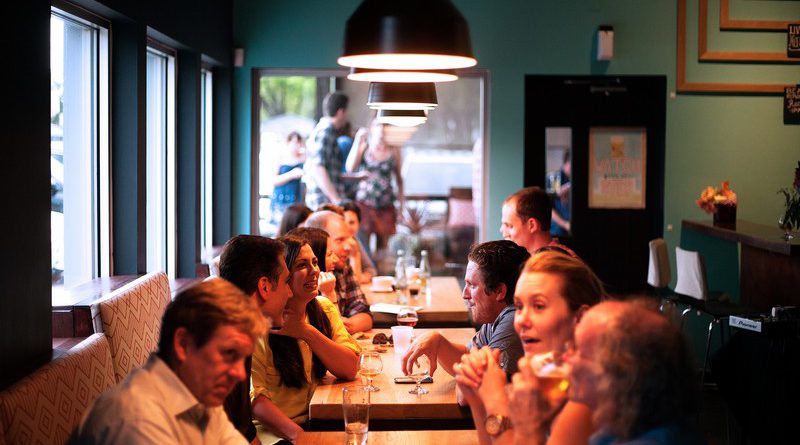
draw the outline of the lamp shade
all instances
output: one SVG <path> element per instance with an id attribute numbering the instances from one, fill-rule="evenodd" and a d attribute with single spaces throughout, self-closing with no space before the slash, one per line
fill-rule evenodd
<path id="1" fill-rule="evenodd" d="M 376 109 L 415 110 L 433 109 L 438 105 L 435 86 L 433 83 L 393 83 L 371 82 L 369 86 L 367 104 L 369 108 Z"/>
<path id="2" fill-rule="evenodd" d="M 426 71 L 418 70 L 381 70 L 361 68 L 351 68 L 350 74 L 346 77 L 350 80 L 359 81 L 382 82 L 410 82 L 414 83 L 423 82 L 446 82 L 458 80 L 455 70 L 430 70 Z"/>
<path id="3" fill-rule="evenodd" d="M 423 110 L 405 110 L 379 109 L 375 120 L 380 123 L 403 127 L 413 127 L 425 123 L 427 120 L 427 112 Z"/>
<path id="4" fill-rule="evenodd" d="M 403 70 L 433 70 L 466 68 L 476 65 L 477 61 L 473 56 L 468 26 L 463 16 L 449 0 L 364 0 L 346 22 L 343 53 L 337 62 L 343 66 L 374 69 Z"/>

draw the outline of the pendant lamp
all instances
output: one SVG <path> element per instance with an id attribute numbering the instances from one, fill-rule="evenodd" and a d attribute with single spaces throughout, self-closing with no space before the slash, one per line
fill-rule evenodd
<path id="1" fill-rule="evenodd" d="M 438 104 L 435 87 L 434 83 L 393 83 L 371 82 L 369 86 L 367 104 L 370 109 L 378 109 L 409 110 L 427 110 L 435 108 Z"/>
<path id="2" fill-rule="evenodd" d="M 466 68 L 478 64 L 472 52 L 468 26 L 465 19 L 450 0 L 364 0 L 346 22 L 343 55 L 337 60 L 340 65 L 359 68 L 397 70 L 433 70 Z"/>
<path id="3" fill-rule="evenodd" d="M 427 120 L 427 111 L 423 110 L 407 110 L 379 109 L 376 118 L 377 122 L 402 127 L 413 127 L 425 123 Z"/>
<path id="4" fill-rule="evenodd" d="M 346 77 L 350 80 L 358 81 L 381 82 L 408 82 L 412 83 L 423 82 L 449 82 L 459 79 L 454 70 L 430 70 L 426 71 L 416 70 L 381 70 L 361 68 L 351 68 L 350 74 Z"/>

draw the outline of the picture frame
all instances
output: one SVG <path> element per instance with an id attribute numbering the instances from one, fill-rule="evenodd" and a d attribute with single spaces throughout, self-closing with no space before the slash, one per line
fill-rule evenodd
<path id="1" fill-rule="evenodd" d="M 647 148 L 646 139 L 647 133 L 645 127 L 589 127 L 589 174 L 588 207 L 598 209 L 646 209 L 646 168 Z"/>

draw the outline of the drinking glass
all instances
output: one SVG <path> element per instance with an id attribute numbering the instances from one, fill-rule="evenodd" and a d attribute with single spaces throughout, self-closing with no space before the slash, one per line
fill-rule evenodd
<path id="1" fill-rule="evenodd" d="M 416 310 L 412 307 L 405 307 L 400 309 L 397 315 L 397 321 L 398 325 L 402 326 L 406 326 L 415 327 L 418 322 L 418 314 Z"/>
<path id="2" fill-rule="evenodd" d="M 375 392 L 381 389 L 373 385 L 373 378 L 382 372 L 383 364 L 380 355 L 377 351 L 366 351 L 362 353 L 360 360 L 360 371 L 363 376 L 367 377 L 368 384 L 365 390 Z"/>
<path id="3" fill-rule="evenodd" d="M 346 445 L 363 445 L 367 444 L 368 434 L 370 396 L 370 391 L 363 386 L 359 385 L 350 385 L 343 388 L 343 410 L 346 438 Z"/>
<path id="4" fill-rule="evenodd" d="M 569 365 L 564 361 L 565 356 L 568 352 L 573 350 L 571 342 L 567 342 L 564 346 L 553 351 L 535 355 L 531 361 L 531 365 L 535 374 L 539 380 L 542 393 L 551 403 L 555 403 L 565 398 L 569 385 Z"/>
<path id="5" fill-rule="evenodd" d="M 416 384 L 415 388 L 409 391 L 409 393 L 418 395 L 427 394 L 428 390 L 420 386 L 420 382 L 430 375 L 430 359 L 425 355 L 420 355 L 415 361 L 412 366 L 412 373 L 408 375 L 414 380 Z"/>

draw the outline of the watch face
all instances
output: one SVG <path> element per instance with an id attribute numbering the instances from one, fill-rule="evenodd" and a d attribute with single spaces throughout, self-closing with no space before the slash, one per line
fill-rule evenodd
<path id="1" fill-rule="evenodd" d="M 488 434 L 492 435 L 496 435 L 500 432 L 501 424 L 501 419 L 496 415 L 489 415 L 486 419 L 485 424 L 485 428 Z"/>

